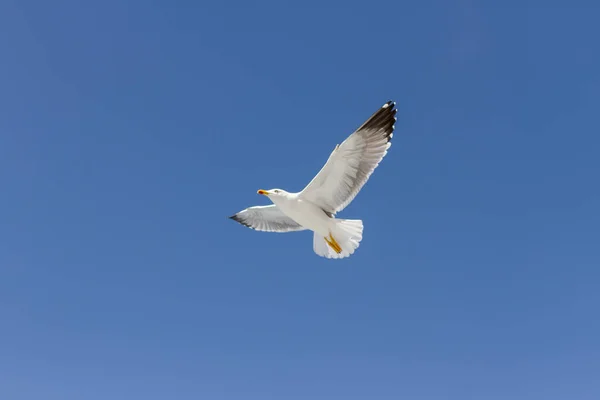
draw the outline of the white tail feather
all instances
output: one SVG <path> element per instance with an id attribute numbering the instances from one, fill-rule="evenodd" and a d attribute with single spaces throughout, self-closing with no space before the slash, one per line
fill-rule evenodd
<path id="1" fill-rule="evenodd" d="M 315 253 L 320 256 L 328 258 L 344 258 L 350 256 L 359 246 L 361 239 L 362 241 L 363 225 L 362 220 L 335 219 L 335 225 L 331 232 L 332 235 L 342 249 L 342 252 L 338 254 L 327 244 L 324 237 L 315 232 L 313 239 L 313 248 Z"/>

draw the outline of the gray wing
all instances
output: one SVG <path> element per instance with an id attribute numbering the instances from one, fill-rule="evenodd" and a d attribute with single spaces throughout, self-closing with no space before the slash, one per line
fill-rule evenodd
<path id="1" fill-rule="evenodd" d="M 319 206 L 327 212 L 334 214 L 346 207 L 356 196 L 386 154 L 391 145 L 391 139 L 393 135 L 396 111 L 395 103 L 391 101 L 385 104 L 342 143 L 334 149 L 326 163 L 320 171 L 299 195 Z"/>
<path id="2" fill-rule="evenodd" d="M 273 232 L 288 232 L 305 230 L 305 228 L 298 224 L 290 218 L 285 215 L 275 204 L 272 205 L 251 207 L 237 213 L 230 217 L 228 217 L 247 227 L 260 231 Z"/>

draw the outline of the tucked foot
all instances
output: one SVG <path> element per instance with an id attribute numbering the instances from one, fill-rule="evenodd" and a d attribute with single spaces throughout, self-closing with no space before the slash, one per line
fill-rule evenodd
<path id="1" fill-rule="evenodd" d="M 339 254 L 342 252 L 342 248 L 341 247 L 333 237 L 330 232 L 330 234 L 328 238 L 326 236 L 324 239 L 331 248 L 338 254 Z"/>

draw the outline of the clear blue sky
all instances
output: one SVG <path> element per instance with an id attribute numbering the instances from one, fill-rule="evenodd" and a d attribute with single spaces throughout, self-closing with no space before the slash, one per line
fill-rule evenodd
<path id="1" fill-rule="evenodd" d="M 600 399 L 600 150 L 600 96 L 599 5 L 547 2 L 448 1 L 328 3 L 148 1 L 7 1 L 0 4 L 0 395 L 3 400 L 257 399 L 564 400 Z M 323 259 L 313 254 L 311 233 L 270 234 L 252 231 L 226 218 L 247 206 L 269 203 L 256 189 L 278 187 L 298 191 L 314 176 L 334 147 L 389 98 L 397 101 L 399 110 L 393 147 L 361 194 L 339 217 L 364 219 L 366 236 L 356 254 L 342 262 Z"/>

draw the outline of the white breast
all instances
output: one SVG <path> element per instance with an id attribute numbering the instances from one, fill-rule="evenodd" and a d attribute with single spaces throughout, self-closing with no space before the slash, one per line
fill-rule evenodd
<path id="1" fill-rule="evenodd" d="M 326 237 L 329 233 L 329 227 L 331 220 L 321 208 L 312 203 L 300 198 L 295 195 L 291 195 L 288 197 L 278 197 L 271 200 L 280 208 L 282 212 L 299 224 Z"/>

